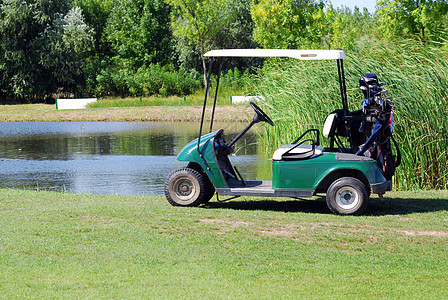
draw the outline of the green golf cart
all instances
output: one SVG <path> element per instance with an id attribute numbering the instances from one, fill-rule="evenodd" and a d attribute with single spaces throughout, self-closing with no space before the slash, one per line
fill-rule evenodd
<path id="1" fill-rule="evenodd" d="M 230 142 L 226 142 L 223 128 L 213 132 L 213 116 L 215 111 L 219 80 L 219 71 L 212 109 L 212 116 L 208 133 L 203 135 L 204 127 L 204 119 L 209 91 L 207 86 L 198 138 L 187 144 L 179 154 L 177 160 L 187 162 L 187 166 L 176 170 L 170 174 L 165 183 L 165 195 L 170 204 L 177 206 L 197 206 L 210 200 L 216 192 L 217 196 L 231 196 L 227 200 L 243 196 L 254 196 L 266 198 L 276 197 L 309 198 L 319 193 L 325 193 L 328 207 L 334 214 L 350 215 L 362 213 L 366 208 L 371 193 L 382 195 L 392 188 L 391 175 L 386 176 L 383 166 L 377 159 L 356 153 L 360 149 L 359 134 L 360 124 L 375 121 L 374 117 L 358 112 L 350 112 L 348 108 L 343 61 L 346 56 L 342 50 L 290 50 L 268 49 L 231 49 L 227 50 L 213 50 L 204 55 L 210 58 L 208 79 L 209 83 L 214 59 L 219 61 L 219 70 L 221 70 L 222 60 L 227 57 L 286 57 L 301 60 L 336 60 L 343 108 L 330 113 L 324 123 L 322 135 L 330 140 L 330 144 L 327 148 L 320 145 L 320 131 L 312 128 L 299 136 L 291 144 L 280 146 L 272 155 L 272 181 L 250 180 L 243 178 L 237 168 L 233 166 L 228 157 L 234 150 L 235 143 L 256 123 L 265 122 L 274 127 L 274 123 L 270 118 L 256 103 L 250 103 L 254 111 L 254 118 L 247 127 Z"/>

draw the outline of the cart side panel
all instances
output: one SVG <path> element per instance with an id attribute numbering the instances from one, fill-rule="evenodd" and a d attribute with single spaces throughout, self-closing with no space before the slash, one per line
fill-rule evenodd
<path id="1" fill-rule="evenodd" d="M 336 172 L 341 171 L 356 171 L 362 173 L 370 185 L 373 185 L 385 182 L 386 180 L 375 160 L 361 161 L 336 159 L 335 153 L 325 153 L 321 155 L 310 159 L 290 161 L 273 161 L 273 189 L 301 190 L 317 190 L 319 186 L 327 177 Z"/>
<path id="2" fill-rule="evenodd" d="M 311 161 L 315 159 L 305 160 L 289 161 L 273 161 L 273 181 L 272 185 L 274 190 L 312 190 L 316 178 L 316 174 L 315 165 Z"/>
<path id="3" fill-rule="evenodd" d="M 187 144 L 180 152 L 177 157 L 178 161 L 194 162 L 199 164 L 205 172 L 213 184 L 217 188 L 222 188 L 227 187 L 223 180 L 217 167 L 213 153 L 212 140 L 218 132 L 214 132 L 203 136 L 201 138 L 199 149 L 204 159 L 204 161 L 201 157 L 197 149 L 198 145 L 198 139 L 196 139 Z"/>
<path id="4" fill-rule="evenodd" d="M 316 178 L 314 189 L 317 189 L 326 178 L 330 178 L 330 174 L 331 175 L 337 172 L 341 174 L 351 174 L 362 181 L 371 186 L 383 183 L 387 181 L 378 165 L 378 163 L 374 160 L 346 160 L 336 159 L 335 154 L 333 153 L 329 153 L 326 155 L 328 159 L 333 161 L 330 165 L 328 169 L 322 170 L 320 174 Z"/>

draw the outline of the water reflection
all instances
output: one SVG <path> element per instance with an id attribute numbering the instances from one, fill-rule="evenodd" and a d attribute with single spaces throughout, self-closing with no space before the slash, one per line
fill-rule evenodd
<path id="1" fill-rule="evenodd" d="M 185 162 L 176 162 L 175 157 L 188 142 L 197 137 L 198 123 L 166 123 L 78 122 L 45 123 L 2 123 L 0 131 L 0 187 L 17 188 L 32 188 L 52 190 L 64 190 L 80 193 L 91 193 L 133 195 L 163 195 L 163 183 L 170 172 L 176 168 L 185 166 Z M 231 158 L 243 174 L 253 179 L 257 177 L 257 170 L 254 166 L 259 164 L 260 158 L 257 154 L 257 131 L 251 131 L 237 146 L 238 151 L 237 156 Z M 234 137 L 246 124 L 216 124 L 215 128 L 224 128 L 229 138 Z"/>

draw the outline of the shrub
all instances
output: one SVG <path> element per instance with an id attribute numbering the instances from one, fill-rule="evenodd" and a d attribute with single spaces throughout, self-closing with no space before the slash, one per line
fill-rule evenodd
<path id="1" fill-rule="evenodd" d="M 123 97 L 128 96 L 147 96 L 159 94 L 164 97 L 172 95 L 185 95 L 190 94 L 201 87 L 201 81 L 190 74 L 181 71 L 177 71 L 167 66 L 161 66 L 157 64 L 153 64 L 148 67 L 141 67 L 135 72 L 127 69 L 109 68 L 102 70 L 97 77 L 98 84 L 96 90 L 96 96 L 114 95 L 118 95 Z"/>

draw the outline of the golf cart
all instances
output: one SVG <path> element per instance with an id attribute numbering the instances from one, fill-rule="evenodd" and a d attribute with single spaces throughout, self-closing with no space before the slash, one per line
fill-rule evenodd
<path id="1" fill-rule="evenodd" d="M 209 83 L 214 59 L 219 58 L 219 70 L 225 57 L 286 57 L 302 60 L 336 60 L 343 108 L 330 113 L 323 126 L 323 136 L 330 139 L 329 147 L 320 146 L 320 131 L 316 129 L 309 129 L 289 145 L 280 146 L 272 155 L 272 181 L 247 180 L 242 177 L 237 168 L 232 165 L 228 157 L 234 150 L 235 143 L 256 123 L 265 122 L 274 127 L 274 122 L 257 104 L 250 102 L 255 114 L 249 125 L 230 142 L 226 142 L 223 129 L 213 131 L 213 120 L 216 104 L 219 81 L 219 71 L 209 130 L 207 134 L 203 135 L 204 125 L 204 118 L 209 90 L 207 85 L 198 138 L 187 144 L 179 154 L 176 160 L 188 162 L 187 167 L 175 170 L 165 181 L 165 195 L 170 204 L 177 206 L 197 206 L 210 200 L 216 191 L 217 195 L 230 196 L 228 200 L 242 196 L 275 197 L 309 198 L 319 193 L 326 193 L 326 201 L 329 208 L 333 213 L 347 215 L 363 213 L 371 193 L 382 195 L 391 189 L 393 171 L 385 172 L 385 163 L 375 157 L 365 156 L 366 149 L 360 152 L 369 136 L 359 130 L 362 126 L 372 129 L 367 125 L 379 123 L 378 116 L 365 111 L 350 112 L 348 108 L 343 61 L 346 56 L 342 50 L 289 50 L 267 49 L 230 49 L 228 50 L 213 50 L 204 55 L 210 58 L 208 79 Z M 383 105 L 390 105 L 390 99 L 385 100 L 381 91 L 383 83 L 379 83 L 373 75 L 364 80 L 368 96 L 381 98 Z M 345 146 L 341 139 L 346 139 L 350 146 Z M 390 153 L 391 159 L 396 158 Z"/>

